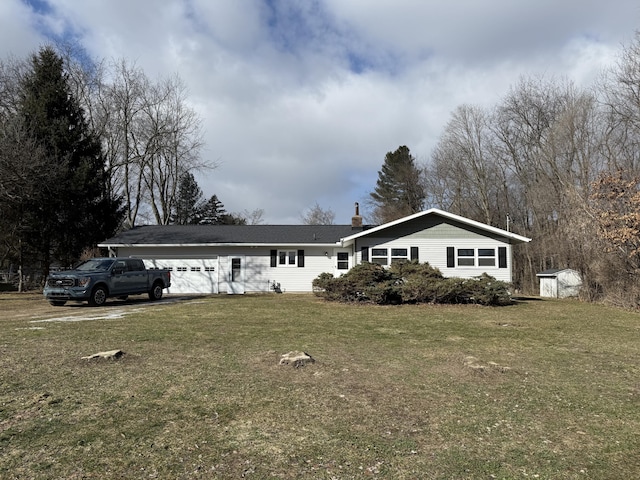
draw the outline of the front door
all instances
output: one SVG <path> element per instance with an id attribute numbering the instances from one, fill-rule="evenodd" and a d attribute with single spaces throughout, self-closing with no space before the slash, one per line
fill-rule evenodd
<path id="1" fill-rule="evenodd" d="M 245 294 L 245 256 L 229 256 L 228 277 L 227 294 Z"/>

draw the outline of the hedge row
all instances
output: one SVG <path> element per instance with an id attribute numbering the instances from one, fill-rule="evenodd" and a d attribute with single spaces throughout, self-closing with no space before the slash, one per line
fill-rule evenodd
<path id="1" fill-rule="evenodd" d="M 321 274 L 312 282 L 315 294 L 328 300 L 343 302 L 363 302 L 383 305 L 409 303 L 459 304 L 468 303 L 497 306 L 511 304 L 512 300 L 507 284 L 486 274 L 470 279 L 443 277 L 440 271 L 426 263 L 411 262 L 392 264 L 390 268 L 384 268 L 379 265 L 366 262 L 356 266 L 343 275 L 337 278 L 328 273 Z"/>

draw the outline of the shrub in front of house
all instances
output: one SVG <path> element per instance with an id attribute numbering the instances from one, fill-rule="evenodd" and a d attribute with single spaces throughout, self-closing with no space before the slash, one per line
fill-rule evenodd
<path id="1" fill-rule="evenodd" d="M 470 279 L 443 277 L 440 271 L 426 263 L 410 262 L 394 264 L 389 268 L 366 262 L 356 266 L 345 274 L 337 278 L 327 273 L 320 274 L 313 282 L 314 292 L 321 297 L 331 301 L 372 303 L 382 305 L 408 303 L 456 304 L 467 303 L 496 306 L 510 304 L 512 300 L 507 284 L 486 274 Z"/>

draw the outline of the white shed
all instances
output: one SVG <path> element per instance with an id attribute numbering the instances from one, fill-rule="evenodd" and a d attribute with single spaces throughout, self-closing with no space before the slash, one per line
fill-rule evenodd
<path id="1" fill-rule="evenodd" d="M 549 269 L 537 274 L 539 281 L 541 297 L 563 298 L 575 296 L 578 296 L 582 281 L 581 275 L 578 271 L 571 269 Z"/>

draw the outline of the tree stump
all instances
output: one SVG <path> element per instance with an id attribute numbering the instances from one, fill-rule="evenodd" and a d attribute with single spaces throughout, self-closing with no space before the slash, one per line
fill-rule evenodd
<path id="1" fill-rule="evenodd" d="M 309 363 L 314 363 L 315 361 L 310 355 L 305 352 L 297 351 L 292 351 L 282 355 L 278 365 L 291 365 L 295 368 L 301 367 Z"/>
<path id="2" fill-rule="evenodd" d="M 82 357 L 80 358 L 88 360 L 97 359 L 103 359 L 116 360 L 122 357 L 125 353 L 121 350 L 111 350 L 109 351 L 99 352 L 89 356 Z"/>

